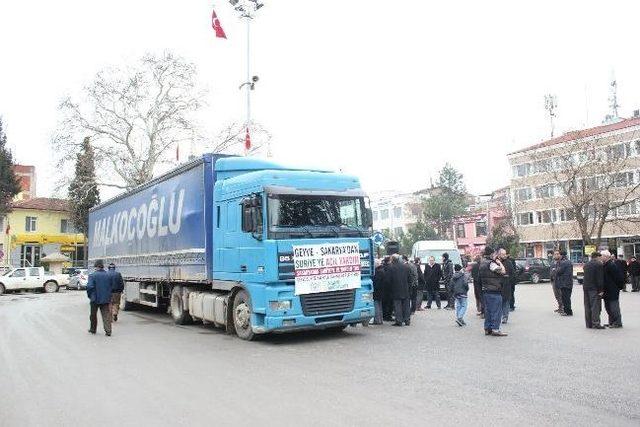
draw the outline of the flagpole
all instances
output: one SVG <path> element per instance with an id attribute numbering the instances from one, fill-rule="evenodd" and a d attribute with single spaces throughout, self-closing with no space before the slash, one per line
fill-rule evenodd
<path id="1" fill-rule="evenodd" d="M 250 63 L 250 26 L 251 16 L 247 13 L 246 15 L 245 13 L 246 25 L 246 82 L 251 82 Z M 251 120 L 251 101 L 250 97 L 251 93 L 251 84 L 247 84 L 246 87 L 247 96 L 246 99 L 246 124 L 247 134 L 249 131 Z M 250 150 L 245 146 L 245 156 L 247 156 Z"/>

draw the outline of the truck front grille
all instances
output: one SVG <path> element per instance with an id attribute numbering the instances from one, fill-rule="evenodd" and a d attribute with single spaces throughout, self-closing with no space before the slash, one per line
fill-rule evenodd
<path id="1" fill-rule="evenodd" d="M 353 310 L 355 298 L 355 289 L 347 289 L 349 290 L 332 291 L 328 292 L 302 295 L 300 297 L 304 316 L 313 316 L 329 314 L 349 312 Z"/>

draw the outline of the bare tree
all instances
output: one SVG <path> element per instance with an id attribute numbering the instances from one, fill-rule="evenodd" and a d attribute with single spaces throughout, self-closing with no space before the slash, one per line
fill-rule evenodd
<path id="1" fill-rule="evenodd" d="M 134 64 L 121 67 L 109 68 L 99 72 L 92 83 L 84 88 L 82 101 L 78 102 L 67 97 L 60 105 L 62 117 L 59 129 L 52 140 L 54 151 L 59 155 L 60 167 L 64 167 L 66 162 L 75 158 L 80 150 L 84 135 L 90 137 L 95 155 L 98 184 L 126 189 L 134 187 L 151 179 L 157 166 L 171 160 L 177 143 L 195 140 L 198 134 L 192 118 L 193 113 L 203 104 L 203 92 L 196 87 L 196 67 L 182 58 L 169 53 L 159 56 L 148 54 Z"/>
<path id="2" fill-rule="evenodd" d="M 203 145 L 208 152 L 216 153 L 241 154 L 245 152 L 246 125 L 243 123 L 238 123 L 234 122 L 227 125 L 210 140 L 203 143 Z M 262 125 L 252 122 L 249 128 L 250 132 L 251 146 L 247 154 L 251 155 L 259 153 L 265 150 L 268 146 L 272 136 Z"/>
<path id="3" fill-rule="evenodd" d="M 532 166 L 535 172 L 548 173 L 554 182 L 547 185 L 555 185 L 560 191 L 560 199 L 564 212 L 564 221 L 574 221 L 584 243 L 600 245 L 602 239 L 603 231 L 608 224 L 621 228 L 640 221 L 636 209 L 636 203 L 640 197 L 640 180 L 637 174 L 638 163 L 636 141 L 638 137 L 638 131 L 629 132 L 611 137 L 592 137 L 580 131 L 568 135 L 568 141 L 549 148 L 538 149 L 531 156 L 533 161 Z"/>

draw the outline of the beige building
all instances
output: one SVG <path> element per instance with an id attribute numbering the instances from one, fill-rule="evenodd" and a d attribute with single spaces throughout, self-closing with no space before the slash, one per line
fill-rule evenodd
<path id="1" fill-rule="evenodd" d="M 576 216 L 576 209 L 581 203 L 585 206 L 579 210 L 588 220 L 583 222 L 583 228 L 592 238 L 596 237 L 599 223 L 603 222 L 601 248 L 615 249 L 626 258 L 640 253 L 640 119 L 637 115 L 632 118 L 592 128 L 569 132 L 563 135 L 509 154 L 508 158 L 512 171 L 510 190 L 512 213 L 526 256 L 546 257 L 549 251 L 559 247 L 568 251 L 574 262 L 581 262 L 585 254 L 583 238 Z"/>

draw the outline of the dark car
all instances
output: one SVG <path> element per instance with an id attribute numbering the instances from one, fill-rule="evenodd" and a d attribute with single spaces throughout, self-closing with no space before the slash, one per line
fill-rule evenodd
<path id="1" fill-rule="evenodd" d="M 542 258 L 527 257 L 525 258 L 515 258 L 516 266 L 518 271 L 517 282 L 531 282 L 536 284 L 543 280 L 551 280 L 551 265 L 548 259 Z"/>

